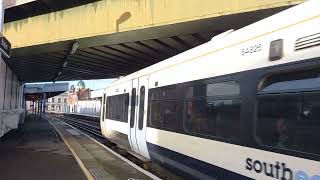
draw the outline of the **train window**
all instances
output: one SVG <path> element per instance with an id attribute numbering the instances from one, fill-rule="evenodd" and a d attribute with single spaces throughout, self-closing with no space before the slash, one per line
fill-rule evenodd
<path id="1" fill-rule="evenodd" d="M 259 94 L 257 130 L 257 141 L 261 144 L 278 148 L 316 154 L 320 155 L 320 143 L 317 139 L 320 137 L 317 133 L 320 129 L 320 102 L 319 84 L 320 80 L 319 76 L 320 72 L 319 70 L 303 70 L 305 71 L 300 71 L 283 74 L 275 75 L 266 80 L 260 90 Z"/>
<path id="2" fill-rule="evenodd" d="M 150 93 L 150 96 L 152 100 L 156 100 L 169 99 L 176 99 L 179 93 L 179 90 L 175 87 L 177 86 L 169 86 L 171 87 L 167 87 L 159 88 L 155 89 L 154 91 Z"/>
<path id="3" fill-rule="evenodd" d="M 192 134 L 204 136 L 218 137 L 234 141 L 238 141 L 240 134 L 240 113 L 241 109 L 240 88 L 236 81 L 232 81 L 218 83 L 208 84 L 186 85 L 184 84 L 167 87 L 158 88 L 151 91 L 152 96 L 150 97 L 149 106 L 149 122 L 151 127 L 155 127 L 177 132 L 177 131 Z"/>
<path id="4" fill-rule="evenodd" d="M 184 93 L 184 96 L 182 97 L 186 98 L 201 97 L 207 96 L 205 95 L 206 93 L 206 88 L 207 88 L 206 84 L 201 84 L 199 85 L 189 86 L 184 89 L 180 90 L 180 91 Z"/>
<path id="5" fill-rule="evenodd" d="M 144 112 L 145 96 L 145 86 L 142 86 L 140 89 L 140 93 L 139 108 L 139 117 L 138 126 L 139 130 L 142 130 L 143 128 L 143 124 Z"/>
<path id="6" fill-rule="evenodd" d="M 263 85 L 260 91 L 260 94 L 264 94 L 290 92 L 312 91 L 316 90 L 320 90 L 320 84 L 319 86 L 320 79 L 319 74 L 320 76 L 320 72 L 314 71 L 307 72 L 303 71 L 305 72 L 299 72 L 284 74 L 273 76 L 272 77 L 267 79 Z"/>
<path id="7" fill-rule="evenodd" d="M 191 100 L 185 100 L 183 107 L 183 121 L 185 130 L 190 133 L 196 134 L 200 134 L 208 136 L 213 136 L 235 141 L 239 141 L 238 140 L 240 133 L 240 118 L 241 102 L 239 99 L 221 100 L 216 100 L 208 98 L 201 98 L 203 99 Z"/>
<path id="8" fill-rule="evenodd" d="M 150 116 L 151 121 L 151 125 L 155 127 L 158 127 L 166 129 L 173 130 L 179 129 L 180 125 L 178 121 L 179 119 L 177 118 L 178 114 L 178 101 L 176 100 L 153 100 L 155 101 L 151 101 L 150 105 L 151 117 Z"/>
<path id="9" fill-rule="evenodd" d="M 123 118 L 124 120 L 122 121 L 127 123 L 128 121 L 128 115 L 129 101 L 129 93 L 126 93 L 126 96 L 124 97 L 124 101 L 123 116 L 124 114 Z"/>
<path id="10" fill-rule="evenodd" d="M 149 102 L 149 117 L 150 123 L 152 127 L 156 127 L 161 128 L 163 124 L 163 119 L 161 117 L 160 105 L 160 101 L 156 101 L 154 100 Z"/>
<path id="11" fill-rule="evenodd" d="M 125 94 L 117 95 L 113 96 L 109 96 L 107 97 L 106 110 L 106 117 L 109 119 L 123 122 L 127 122 L 128 120 L 128 112 L 129 98 L 129 94 L 127 93 Z"/>
<path id="12" fill-rule="evenodd" d="M 130 127 L 133 128 L 134 126 L 135 115 L 136 101 L 136 88 L 134 88 L 132 89 L 131 100 L 131 105 L 130 120 Z"/>
<path id="13" fill-rule="evenodd" d="M 229 81 L 225 82 L 208 84 L 203 84 L 192 86 L 187 87 L 181 91 L 185 92 L 184 93 L 184 97 L 187 98 L 200 97 L 215 96 L 238 96 L 240 93 L 240 88 L 239 84 L 235 81 Z"/>
<path id="14" fill-rule="evenodd" d="M 208 84 L 204 84 L 193 86 L 186 88 L 186 93 L 184 97 L 189 99 L 184 99 L 183 108 L 183 124 L 184 130 L 190 133 L 195 134 L 202 134 L 200 135 L 219 137 L 225 139 L 237 141 L 240 133 L 240 119 L 241 101 L 239 97 L 240 92 L 240 88 L 239 84 L 235 81 L 228 81 L 224 82 L 214 83 Z"/>
<path id="15" fill-rule="evenodd" d="M 257 138 L 259 142 L 265 145 L 279 148 L 305 152 L 320 155 L 320 143 L 318 140 L 320 137 L 319 133 L 320 129 L 320 93 L 312 93 L 304 94 L 291 95 L 263 96 L 259 97 L 258 119 L 257 128 Z"/>
<path id="16" fill-rule="evenodd" d="M 206 90 L 206 96 L 222 96 L 239 95 L 240 93 L 240 87 L 238 83 L 234 81 L 226 81 L 228 82 L 224 82 L 218 83 L 208 84 Z"/>

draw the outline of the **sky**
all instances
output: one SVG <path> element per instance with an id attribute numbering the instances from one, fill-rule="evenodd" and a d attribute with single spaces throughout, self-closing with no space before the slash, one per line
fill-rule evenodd
<path id="1" fill-rule="evenodd" d="M 111 83 L 117 79 L 99 79 L 97 80 L 84 80 L 84 82 L 87 88 L 89 88 L 93 90 L 96 90 L 101 89 L 106 87 Z M 57 83 L 68 82 L 69 82 L 69 88 L 72 85 L 76 86 L 77 84 L 80 80 L 75 80 L 77 81 L 57 81 Z M 44 82 L 40 83 L 28 83 L 31 84 L 36 84 L 53 83 L 51 82 Z"/>
<path id="2" fill-rule="evenodd" d="M 101 89 L 106 87 L 111 83 L 117 79 L 100 79 L 98 80 L 84 80 L 84 82 L 87 88 L 89 88 L 93 90 Z M 76 86 L 79 81 L 79 80 L 75 81 L 66 81 L 69 82 L 69 88 L 72 85 Z"/>

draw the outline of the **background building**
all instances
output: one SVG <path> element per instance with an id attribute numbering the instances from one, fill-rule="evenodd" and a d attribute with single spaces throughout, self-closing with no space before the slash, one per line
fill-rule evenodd
<path id="1" fill-rule="evenodd" d="M 46 111 L 49 112 L 61 113 L 65 112 L 69 112 L 68 101 L 68 92 L 66 92 L 64 93 L 59 95 L 51 98 L 47 99 L 46 106 Z"/>
<path id="2" fill-rule="evenodd" d="M 83 81 L 79 81 L 76 87 L 72 86 L 71 86 L 69 91 L 68 94 L 68 99 L 69 111 L 70 113 L 74 113 L 92 115 L 99 116 L 100 114 L 101 102 L 101 98 L 94 96 L 91 99 L 91 95 L 93 91 L 86 87 L 85 83 Z"/>
<path id="3" fill-rule="evenodd" d="M 61 94 L 47 99 L 45 104 L 46 112 L 51 113 L 71 113 L 84 114 L 89 115 L 100 116 L 101 103 L 103 90 L 104 89 L 93 91 L 86 87 L 84 81 L 79 81 L 76 87 L 70 86 L 69 90 Z M 30 112 L 34 112 L 37 105 L 34 104 L 33 101 L 26 101 L 26 109 Z"/>

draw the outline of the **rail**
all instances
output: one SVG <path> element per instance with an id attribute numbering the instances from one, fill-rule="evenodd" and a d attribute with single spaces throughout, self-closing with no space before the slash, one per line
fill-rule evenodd
<path id="1" fill-rule="evenodd" d="M 103 138 L 103 136 L 101 132 L 100 123 L 86 120 L 82 119 L 76 118 L 60 115 L 54 114 L 52 114 L 49 116 L 53 116 L 58 118 L 59 120 L 64 122 L 68 124 L 86 132 L 92 135 L 97 136 L 101 138 Z"/>

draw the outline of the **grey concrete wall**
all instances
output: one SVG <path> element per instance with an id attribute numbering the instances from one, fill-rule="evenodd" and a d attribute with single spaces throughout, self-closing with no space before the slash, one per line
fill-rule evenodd
<path id="1" fill-rule="evenodd" d="M 22 86 L 18 80 L 18 78 L 15 74 L 6 64 L 0 56 L 0 137 L 2 136 L 9 131 L 13 129 L 18 128 L 18 124 L 23 122 L 24 118 L 23 101 L 23 91 Z"/>
<path id="2" fill-rule="evenodd" d="M 3 110 L 4 94 L 5 96 L 4 92 L 5 90 L 4 86 L 5 88 L 5 79 L 6 69 L 7 67 L 5 63 L 1 58 L 0 60 L 0 110 Z"/>
<path id="3" fill-rule="evenodd" d="M 22 101 L 21 95 L 22 93 L 22 87 L 19 82 L 18 84 L 17 82 L 17 101 L 15 109 L 16 107 L 16 109 L 21 107 Z"/>
<path id="4" fill-rule="evenodd" d="M 10 68 L 7 68 L 6 79 L 6 84 L 4 88 L 5 88 L 5 94 L 3 107 L 5 107 L 2 109 L 6 110 L 10 110 L 10 103 L 12 100 L 11 91 L 12 93 L 12 72 Z"/>
<path id="5" fill-rule="evenodd" d="M 17 100 L 17 88 L 18 80 L 15 74 L 13 73 L 12 85 L 11 90 L 12 88 L 11 92 L 11 96 L 10 109 L 14 109 L 16 108 Z"/>

